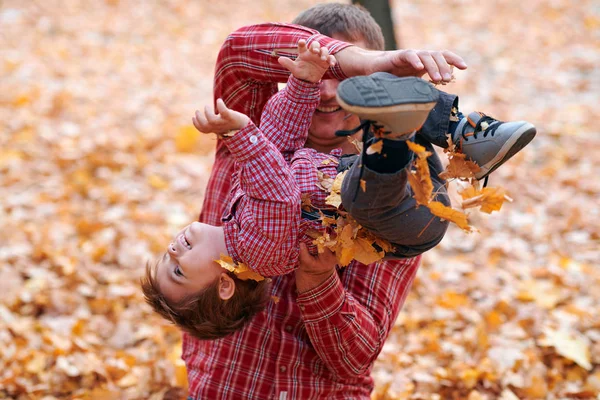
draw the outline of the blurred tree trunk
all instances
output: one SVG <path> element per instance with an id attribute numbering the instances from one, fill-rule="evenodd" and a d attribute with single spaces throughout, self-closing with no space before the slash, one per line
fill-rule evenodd
<path id="1" fill-rule="evenodd" d="M 352 3 L 361 5 L 368 10 L 379 25 L 381 26 L 385 40 L 385 50 L 393 50 L 397 49 L 397 43 L 395 38 L 394 25 L 391 13 L 390 0 L 352 0 Z"/>

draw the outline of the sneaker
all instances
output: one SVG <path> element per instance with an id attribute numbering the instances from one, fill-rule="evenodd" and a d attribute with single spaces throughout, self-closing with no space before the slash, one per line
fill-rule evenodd
<path id="1" fill-rule="evenodd" d="M 386 72 L 379 72 L 366 76 L 359 76 L 346 79 L 339 84 L 337 91 L 337 101 L 343 109 L 358 116 L 363 120 L 374 121 L 376 126 L 381 128 L 375 136 L 382 136 L 388 139 L 404 140 L 412 137 L 413 133 L 421 128 L 437 101 L 439 96 L 438 90 L 424 80 L 414 77 L 408 77 L 400 78 Z"/>
<path id="2" fill-rule="evenodd" d="M 474 174 L 477 180 L 485 178 L 528 144 L 536 136 L 536 129 L 532 124 L 525 121 L 507 122 L 499 121 L 482 113 L 473 112 L 460 120 L 452 139 L 456 146 L 471 160 L 478 164 L 481 170 Z"/>

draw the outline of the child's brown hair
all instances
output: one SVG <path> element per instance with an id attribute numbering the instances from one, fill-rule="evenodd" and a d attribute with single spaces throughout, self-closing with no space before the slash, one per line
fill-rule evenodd
<path id="1" fill-rule="evenodd" d="M 258 282 L 251 280 L 240 280 L 231 272 L 224 270 L 235 281 L 235 290 L 233 296 L 227 300 L 223 300 L 219 297 L 218 290 L 219 280 L 218 278 L 207 287 L 196 293 L 186 296 L 177 302 L 169 302 L 161 292 L 158 282 L 155 278 L 155 273 L 157 266 L 153 267 L 147 262 L 145 275 L 141 280 L 141 286 L 146 302 L 159 314 L 196 338 L 206 340 L 222 338 L 242 328 L 256 314 L 265 308 L 269 299 L 270 284 L 268 279 Z"/>

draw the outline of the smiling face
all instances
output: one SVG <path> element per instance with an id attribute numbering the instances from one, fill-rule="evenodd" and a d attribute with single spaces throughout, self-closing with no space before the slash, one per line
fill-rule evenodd
<path id="1" fill-rule="evenodd" d="M 339 81 L 332 79 L 321 81 L 320 90 L 320 102 L 316 110 L 313 115 L 306 144 L 306 146 L 321 152 L 328 152 L 336 148 L 342 148 L 344 153 L 355 153 L 356 150 L 346 137 L 338 137 L 334 135 L 337 130 L 347 130 L 355 128 L 360 124 L 359 118 L 355 115 L 348 113 L 341 108 L 336 99 L 336 93 Z M 363 48 L 368 48 L 364 40 L 359 40 L 351 43 Z M 341 35 L 333 35 L 333 39 L 346 40 Z M 360 132 L 355 135 L 360 138 Z"/>
<path id="2" fill-rule="evenodd" d="M 214 260 L 219 259 L 221 253 L 226 254 L 226 250 L 222 228 L 200 223 L 195 221 L 177 233 L 172 241 L 168 246 L 165 254 L 158 263 L 155 276 L 161 291 L 169 302 L 177 302 L 184 297 L 198 292 L 205 288 L 218 279 L 223 287 L 223 294 L 219 291 L 221 298 L 225 300 L 232 296 L 236 284 Z"/>

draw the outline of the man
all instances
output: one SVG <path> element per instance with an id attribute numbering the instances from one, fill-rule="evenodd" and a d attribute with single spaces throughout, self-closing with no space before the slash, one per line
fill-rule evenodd
<path id="1" fill-rule="evenodd" d="M 420 256 L 398 261 L 385 261 L 366 266 L 354 262 L 339 273 L 330 273 L 331 260 L 311 260 L 303 248 L 305 265 L 292 274 L 277 277 L 272 280 L 272 293 L 278 300 L 271 303 L 240 332 L 215 341 L 198 341 L 184 334 L 183 355 L 188 371 L 191 398 L 208 399 L 254 399 L 369 398 L 374 383 L 369 375 L 373 363 L 380 351 L 407 295 L 419 265 Z M 391 52 L 367 51 L 335 39 L 345 40 L 373 50 L 383 46 L 380 28 L 363 9 L 348 5 L 328 4 L 313 8 L 302 14 L 295 22 L 313 26 L 323 23 L 333 40 L 311 29 L 281 24 L 266 24 L 240 29 L 228 37 L 220 52 L 215 73 L 215 98 L 222 98 L 229 107 L 250 116 L 258 124 L 263 105 L 277 89 L 277 82 L 284 82 L 289 74 L 277 62 L 278 56 L 292 53 L 299 40 L 317 41 L 335 55 L 338 65 L 329 72 L 321 87 L 321 102 L 312 120 L 307 146 L 323 152 L 339 149 L 345 153 L 353 153 L 353 147 L 345 138 L 336 136 L 335 131 L 352 129 L 361 124 L 357 117 L 345 115 L 334 97 L 339 79 L 385 70 L 400 76 L 429 74 L 433 81 L 450 81 L 452 66 L 467 68 L 461 58 L 451 53 L 400 51 Z M 222 143 L 218 143 L 215 162 L 199 221 L 220 226 L 223 208 L 226 204 L 233 162 Z M 422 227 L 415 223 L 407 227 L 407 236 L 414 239 L 414 244 L 406 248 L 406 256 L 421 253 L 439 242 L 443 234 L 427 238 L 418 237 Z M 438 117 L 425 124 L 426 128 L 445 137 L 449 123 Z M 456 97 L 450 97 L 443 106 L 431 113 L 449 113 Z"/>

